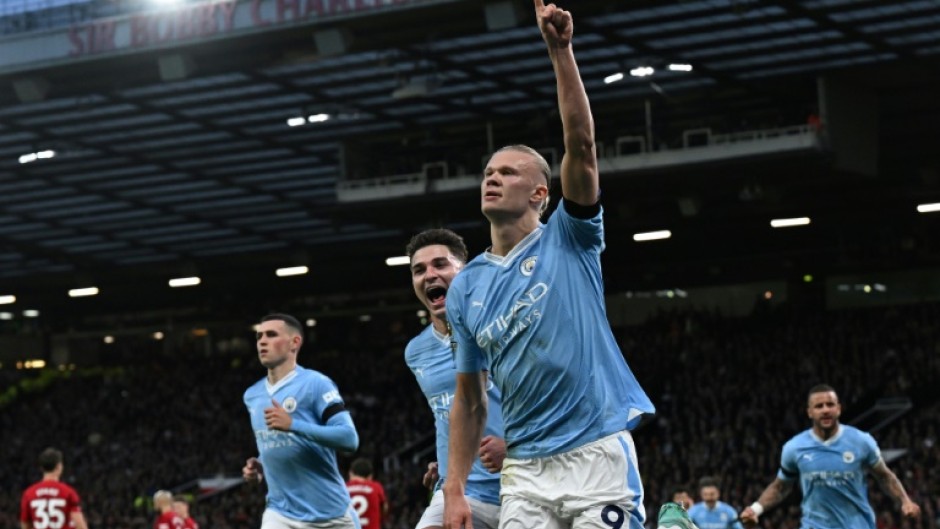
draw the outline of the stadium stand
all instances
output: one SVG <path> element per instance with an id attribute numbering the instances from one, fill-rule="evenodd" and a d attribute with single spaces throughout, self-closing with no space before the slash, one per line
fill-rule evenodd
<path id="1" fill-rule="evenodd" d="M 924 529 L 938 527 L 938 468 L 936 380 L 940 379 L 940 328 L 936 323 L 940 306 L 933 303 L 883 308 L 809 312 L 783 309 L 737 319 L 706 311 L 662 311 L 641 325 L 615 328 L 627 357 L 659 407 L 657 416 L 637 432 L 636 441 L 647 493 L 647 509 L 652 513 L 677 484 L 692 485 L 703 474 L 720 478 L 725 501 L 739 508 L 755 498 L 777 467 L 781 442 L 807 425 L 802 413 L 806 387 L 827 380 L 840 390 L 848 424 L 879 397 L 905 395 L 915 403 L 912 412 L 874 433 L 883 450 L 908 449 L 906 454 L 890 463 L 925 513 L 920 525 L 901 521 L 895 508 L 872 482 L 869 493 L 878 513 L 879 528 Z M 66 480 L 81 490 L 90 527 L 108 529 L 148 527 L 150 516 L 144 499 L 157 489 L 186 486 L 199 478 L 236 474 L 244 457 L 254 452 L 241 399 L 242 390 L 262 374 L 248 346 L 223 354 L 180 350 L 172 358 L 148 357 L 126 365 L 54 373 L 42 384 L 33 371 L 3 371 L 6 383 L 35 389 L 23 391 L 0 409 L 0 421 L 6 445 L 0 464 L 4 487 L 0 501 L 0 526 L 14 525 L 18 494 L 36 475 L 31 455 L 46 445 L 61 445 L 67 456 Z M 421 396 L 402 360 L 403 338 L 415 325 L 376 326 L 363 338 L 360 323 L 351 317 L 347 328 L 301 354 L 301 362 L 332 374 L 352 408 L 362 441 L 359 454 L 381 461 L 432 430 Z M 193 505 L 194 516 L 204 529 L 256 528 L 264 502 L 261 491 L 245 484 L 202 498 Z M 389 529 L 412 528 L 428 496 L 419 482 L 427 460 L 404 460 L 378 469 L 378 478 L 386 485 L 392 507 Z M 792 499 L 762 519 L 765 528 L 793 528 L 798 526 L 798 500 Z"/>

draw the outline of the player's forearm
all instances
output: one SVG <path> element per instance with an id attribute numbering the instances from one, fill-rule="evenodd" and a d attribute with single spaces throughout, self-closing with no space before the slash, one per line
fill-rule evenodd
<path id="1" fill-rule="evenodd" d="M 589 102 L 571 47 L 555 50 L 551 54 L 557 82 L 559 112 L 562 119 L 565 151 L 561 173 L 563 193 L 566 198 L 582 205 L 592 205 L 597 201 L 598 188 L 594 131 L 594 124 Z"/>
<path id="2" fill-rule="evenodd" d="M 471 386 L 471 383 L 461 384 L 470 380 L 471 376 L 464 373 L 458 373 L 458 389 L 451 408 L 448 456 L 448 473 L 444 486 L 447 492 L 451 492 L 463 495 L 466 482 L 476 455 L 476 451 L 482 438 L 486 416 L 486 408 L 485 395 L 479 389 L 471 388 L 464 390 L 463 386 Z"/>
<path id="3" fill-rule="evenodd" d="M 328 447 L 341 451 L 352 452 L 358 449 L 359 440 L 357 432 L 351 418 L 348 413 L 342 413 L 331 418 L 327 425 L 320 425 L 297 419 L 292 420 L 291 430 Z"/>
<path id="4" fill-rule="evenodd" d="M 768 510 L 780 504 L 789 494 L 792 490 L 793 486 L 793 482 L 784 481 L 778 478 L 765 489 L 759 498 L 757 502 L 761 505 L 764 510 Z"/>
<path id="5" fill-rule="evenodd" d="M 571 46 L 554 50 L 550 53 L 556 77 L 559 111 L 562 120 L 566 152 L 570 152 L 573 156 L 585 157 L 591 153 L 594 146 L 594 124 L 589 102 Z"/>
<path id="6" fill-rule="evenodd" d="M 79 512 L 73 513 L 71 517 L 72 519 L 74 529 L 88 529 L 88 527 L 83 514 Z"/>
<path id="7" fill-rule="evenodd" d="M 896 503 L 901 504 L 909 500 L 907 493 L 899 479 L 891 470 L 886 467 L 882 471 L 875 474 L 877 480 L 882 490 L 894 499 Z"/>

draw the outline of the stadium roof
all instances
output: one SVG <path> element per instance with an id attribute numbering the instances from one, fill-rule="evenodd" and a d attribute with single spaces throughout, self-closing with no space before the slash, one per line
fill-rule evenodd
<path id="1" fill-rule="evenodd" d="M 0 294 L 11 293 L 38 306 L 65 303 L 64 289 L 97 284 L 115 294 L 109 308 L 177 303 L 165 284 L 169 277 L 199 274 L 206 289 L 258 297 L 400 287 L 405 273 L 383 265 L 417 229 L 444 224 L 466 235 L 474 253 L 485 248 L 487 235 L 474 189 L 385 200 L 339 202 L 336 188 L 344 174 L 367 178 L 421 171 L 424 162 L 447 161 L 452 170 L 477 173 L 490 146 L 520 142 L 557 146 L 560 135 L 551 67 L 529 11 L 515 4 L 418 0 L 287 24 L 215 38 L 94 55 L 94 11 L 69 11 L 73 58 L 31 69 L 28 64 L 7 68 L 0 91 Z M 933 1 L 790 0 L 578 1 L 574 7 L 576 52 L 605 150 L 623 136 L 681 138 L 681 131 L 705 127 L 728 132 L 800 124 L 817 105 L 817 76 L 838 76 L 876 97 L 880 154 L 876 178 L 843 170 L 828 152 L 686 165 L 602 176 L 607 217 L 608 262 L 617 263 L 618 272 L 607 274 L 612 287 L 731 281 L 762 275 L 788 276 L 812 267 L 830 269 L 936 263 L 936 222 L 916 214 L 915 204 L 939 200 L 936 141 L 940 119 L 940 5 Z M 0 18 L 0 48 L 30 33 L 25 13 Z M 812 215 L 811 226 L 785 233 L 769 229 L 770 218 Z M 311 276 L 275 286 L 275 267 L 308 264 Z M 641 246 L 629 236 L 650 229 L 671 229 L 673 239 Z M 58 14 L 32 13 L 35 31 L 54 32 Z M 22 156 L 49 151 L 56 156 L 20 163 Z M 652 77 L 629 76 L 636 67 L 653 67 Z M 692 71 L 672 70 L 670 64 L 691 65 Z M 615 73 L 626 74 L 620 82 L 604 82 Z M 244 10 L 262 0 L 237 3 Z"/>

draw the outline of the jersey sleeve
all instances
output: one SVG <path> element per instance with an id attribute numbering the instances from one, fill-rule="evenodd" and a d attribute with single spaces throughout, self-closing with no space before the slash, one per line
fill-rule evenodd
<path id="1" fill-rule="evenodd" d="M 882 458 L 881 452 L 876 440 L 868 433 L 862 432 L 861 441 L 863 445 L 864 463 L 866 468 L 870 468 L 877 464 Z"/>
<path id="2" fill-rule="evenodd" d="M 315 416 L 319 419 L 321 424 L 326 424 L 329 419 L 335 414 L 344 410 L 344 402 L 336 385 L 329 377 L 322 375 L 314 380 L 311 388 L 314 405 Z"/>
<path id="3" fill-rule="evenodd" d="M 67 513 L 71 515 L 71 513 L 81 512 L 81 501 L 80 497 L 75 489 L 71 489 L 68 496 Z"/>
<path id="4" fill-rule="evenodd" d="M 796 459 L 796 451 L 792 443 L 788 442 L 784 446 L 782 450 L 780 467 L 777 474 L 778 478 L 785 481 L 791 481 L 799 477 L 799 471 Z"/>
<path id="5" fill-rule="evenodd" d="M 725 507 L 729 517 L 730 522 L 728 527 L 732 529 L 744 529 L 742 523 L 738 520 L 739 514 L 735 508 L 731 506 L 726 504 Z"/>
<path id="6" fill-rule="evenodd" d="M 462 301 L 464 297 L 460 291 L 462 282 L 460 276 L 452 283 L 446 302 L 448 321 L 451 327 L 451 338 L 457 372 L 466 373 L 480 372 L 484 367 L 484 361 L 482 352 L 474 339 L 465 321 Z"/>
<path id="7" fill-rule="evenodd" d="M 599 208 L 595 216 L 585 219 L 574 217 L 566 209 L 565 201 L 563 199 L 550 219 L 549 224 L 556 224 L 562 239 L 575 247 L 600 253 L 604 250 L 605 245 L 604 240 L 603 207 Z"/>

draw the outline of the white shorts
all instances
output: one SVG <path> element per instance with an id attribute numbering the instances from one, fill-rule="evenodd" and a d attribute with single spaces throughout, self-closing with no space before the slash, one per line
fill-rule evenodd
<path id="1" fill-rule="evenodd" d="M 498 529 L 500 513 L 500 506 L 482 502 L 474 498 L 466 497 L 471 509 L 472 521 L 474 529 Z M 415 529 L 423 529 L 429 527 L 444 527 L 444 493 L 439 489 L 434 494 L 430 504 L 424 512 Z"/>
<path id="2" fill-rule="evenodd" d="M 350 507 L 344 516 L 321 522 L 307 522 L 291 519 L 277 512 L 270 509 L 265 509 L 262 519 L 261 529 L 361 529 L 360 523 L 357 515 Z"/>
<path id="3" fill-rule="evenodd" d="M 566 528 L 589 529 L 642 529 L 646 518 L 643 502 L 643 488 L 639 474 L 635 447 L 630 432 L 625 430 L 563 453 L 541 458 L 523 459 L 506 458 L 501 473 L 501 509 L 500 529 L 561 529 Z"/>

